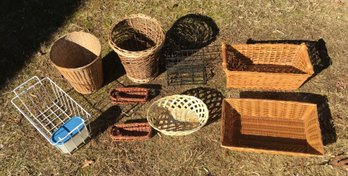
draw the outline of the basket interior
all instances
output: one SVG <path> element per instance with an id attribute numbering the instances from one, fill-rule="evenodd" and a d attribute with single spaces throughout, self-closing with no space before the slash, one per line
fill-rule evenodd
<path id="1" fill-rule="evenodd" d="M 138 17 L 134 18 L 130 18 L 122 21 L 115 25 L 112 31 L 111 35 L 111 39 L 114 44 L 118 47 L 125 50 L 130 51 L 141 51 L 146 50 L 160 44 L 164 37 L 163 31 L 160 25 L 156 21 L 149 19 Z"/>
<path id="2" fill-rule="evenodd" d="M 222 146 L 233 149 L 257 149 L 269 151 L 271 153 L 297 153 L 315 155 L 320 155 L 324 153 L 316 109 L 316 105 L 293 102 L 241 99 L 227 99 L 224 103 L 224 117 L 222 133 Z"/>
<path id="3" fill-rule="evenodd" d="M 85 66 L 94 61 L 100 54 L 101 50 L 101 46 L 99 41 L 97 38 L 90 34 L 82 32 L 73 32 L 58 40 L 55 43 L 52 47 L 50 55 L 51 61 L 56 65 L 60 67 L 67 68 L 76 68 Z"/>
<path id="4" fill-rule="evenodd" d="M 148 122 L 154 127 L 160 130 L 165 131 L 187 131 L 191 130 L 196 129 L 202 126 L 207 122 L 208 116 L 208 112 L 207 108 L 204 103 L 199 101 L 195 98 L 191 98 L 190 96 L 179 95 L 181 96 L 171 96 L 160 99 L 151 106 L 148 111 Z"/>
<path id="5" fill-rule="evenodd" d="M 282 73 L 288 73 L 301 74 L 310 73 L 311 71 L 308 66 L 309 57 L 305 45 L 283 44 L 242 44 L 240 45 L 227 45 L 226 51 L 227 55 L 227 68 L 231 71 L 250 71 L 259 72 Z"/>

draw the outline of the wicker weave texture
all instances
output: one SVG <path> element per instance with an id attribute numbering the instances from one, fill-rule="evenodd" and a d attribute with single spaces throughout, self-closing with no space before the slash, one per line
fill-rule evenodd
<path id="1" fill-rule="evenodd" d="M 255 89 L 276 90 L 294 90 L 300 87 L 314 72 L 308 53 L 307 48 L 305 44 L 298 45 L 288 44 L 246 44 L 230 45 L 222 44 L 222 49 L 223 69 L 226 74 L 227 82 L 227 87 L 230 88 Z M 256 71 L 250 71 L 251 66 L 255 66 L 252 68 L 257 68 L 257 66 L 261 66 L 266 67 L 263 69 L 274 69 L 270 72 Z M 289 67 L 294 69 L 299 72 L 292 71 Z M 227 68 L 232 66 L 232 70 Z M 271 68 L 272 65 L 276 67 Z M 291 72 L 285 72 L 290 70 Z"/>
<path id="2" fill-rule="evenodd" d="M 325 154 L 324 152 L 316 105 L 312 104 L 296 102 L 252 99 L 225 99 L 223 103 L 223 108 L 221 136 L 222 147 L 234 150 L 252 152 L 279 154 L 285 154 L 305 156 L 315 155 L 316 156 Z"/>
<path id="3" fill-rule="evenodd" d="M 171 96 L 163 97 L 152 104 L 148 110 L 147 114 L 147 118 L 150 125 L 155 129 L 166 135 L 170 135 L 174 136 L 185 135 L 193 133 L 201 128 L 207 123 L 209 116 L 208 108 L 207 107 L 202 100 L 192 96 L 182 95 L 173 95 Z"/>
<path id="4" fill-rule="evenodd" d="M 124 124 L 115 124 L 110 128 L 109 132 L 110 138 L 114 141 L 138 141 L 147 140 L 151 138 L 152 136 L 152 130 L 151 126 L 147 123 L 132 123 L 126 124 L 128 123 Z"/>
<path id="5" fill-rule="evenodd" d="M 84 94 L 89 94 L 96 91 L 102 86 L 103 82 L 103 73 L 101 56 L 101 46 L 99 40 L 93 35 L 88 33 L 82 32 L 73 32 L 69 33 L 56 41 L 52 47 L 50 53 L 50 58 L 52 63 L 77 92 Z"/>
<path id="6" fill-rule="evenodd" d="M 149 94 L 149 89 L 140 87 L 126 87 L 122 88 L 117 88 L 113 89 L 110 93 L 110 98 L 112 103 L 115 104 L 126 104 L 139 103 L 143 103 L 147 101 Z"/>
<path id="7" fill-rule="evenodd" d="M 140 14 L 136 14 L 128 17 L 115 24 L 110 33 L 109 38 L 109 43 L 112 49 L 118 54 L 125 69 L 128 78 L 137 83 L 144 83 L 148 82 L 156 77 L 159 71 L 159 60 L 161 49 L 164 43 L 165 37 L 163 30 L 160 23 L 155 19 L 151 17 L 144 15 Z"/>

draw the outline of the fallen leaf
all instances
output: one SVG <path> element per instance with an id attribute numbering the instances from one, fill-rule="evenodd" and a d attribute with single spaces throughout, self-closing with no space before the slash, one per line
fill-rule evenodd
<path id="1" fill-rule="evenodd" d="M 94 163 L 94 160 L 91 160 L 85 159 L 83 164 L 81 168 L 83 169 L 84 168 L 90 166 Z"/>
<path id="2" fill-rule="evenodd" d="M 343 5 L 345 3 L 341 1 L 343 0 L 335 0 L 335 3 L 339 5 Z"/>
<path id="3" fill-rule="evenodd" d="M 347 171 L 348 167 L 348 157 L 337 156 L 330 161 L 330 165 L 334 166 L 335 167 L 339 167 L 343 169 L 346 169 Z"/>
<path id="4" fill-rule="evenodd" d="M 336 87 L 342 90 L 346 90 L 344 89 L 348 88 L 348 84 L 345 82 L 341 80 L 340 80 L 336 83 Z"/>

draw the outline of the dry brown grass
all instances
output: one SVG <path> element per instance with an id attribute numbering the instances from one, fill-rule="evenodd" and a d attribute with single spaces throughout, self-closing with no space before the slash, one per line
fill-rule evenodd
<path id="1" fill-rule="evenodd" d="M 166 31 L 180 17 L 192 13 L 201 13 L 214 19 L 220 30 L 216 43 L 223 41 L 230 43 L 244 43 L 250 38 L 257 40 L 317 40 L 323 37 L 333 64 L 313 78 L 300 88 L 297 92 L 308 92 L 327 96 L 338 139 L 336 142 L 325 146 L 326 154 L 321 158 L 310 158 L 235 152 L 224 152 L 220 146 L 220 121 L 211 124 L 191 135 L 180 137 L 173 137 L 157 135 L 149 141 L 145 142 L 115 143 L 111 142 L 106 131 L 102 130 L 84 146 L 72 155 L 63 155 L 47 143 L 23 117 L 19 115 L 9 101 L 14 95 L 10 92 L 15 86 L 34 75 L 43 76 L 49 76 L 66 90 L 81 104 L 93 114 L 93 120 L 99 119 L 98 125 L 102 125 L 104 119 L 114 121 L 119 117 L 119 108 L 108 109 L 112 106 L 108 101 L 108 92 L 112 87 L 131 84 L 125 76 L 120 77 L 118 81 L 113 81 L 92 95 L 84 96 L 78 94 L 64 81 L 48 62 L 48 54 L 34 54 L 22 70 L 7 82 L 6 86 L 1 91 L 0 134 L 0 175 L 153 175 L 205 175 L 204 167 L 209 169 L 213 175 L 348 175 L 347 171 L 332 167 L 325 163 L 335 155 L 348 154 L 348 109 L 348 87 L 336 86 L 338 82 L 347 84 L 348 29 L 347 0 L 343 6 L 330 0 L 290 1 L 273 0 L 267 1 L 258 1 L 252 0 L 240 1 L 216 0 L 212 1 L 170 0 L 164 2 L 160 0 L 117 1 L 101 0 L 86 0 L 76 12 L 47 42 L 42 45 L 41 49 L 48 53 L 53 41 L 68 31 L 83 30 L 93 33 L 101 40 L 103 50 L 102 55 L 107 55 L 111 50 L 107 43 L 107 37 L 113 23 L 130 14 L 137 13 L 143 13 L 154 17 L 161 21 Z M 145 118 L 144 113 L 151 102 L 163 96 L 182 92 L 195 86 L 167 87 L 165 83 L 165 73 L 156 78 L 152 83 L 162 85 L 161 93 L 149 103 L 133 107 L 129 106 L 120 106 L 123 112 L 121 122 L 135 118 Z M 225 90 L 225 78 L 218 64 L 215 70 L 216 74 L 206 85 L 222 92 L 225 97 L 239 97 L 239 90 Z M 81 169 L 84 159 L 91 159 L 95 161 L 91 166 Z"/>

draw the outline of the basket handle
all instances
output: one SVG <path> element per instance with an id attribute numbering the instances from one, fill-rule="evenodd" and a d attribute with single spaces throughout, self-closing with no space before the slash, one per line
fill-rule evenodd
<path id="1" fill-rule="evenodd" d="M 227 68 L 227 57 L 226 53 L 227 55 L 226 50 L 226 45 L 227 44 L 223 43 L 221 45 L 222 53 L 221 51 L 222 59 L 222 63 L 223 69 Z"/>

